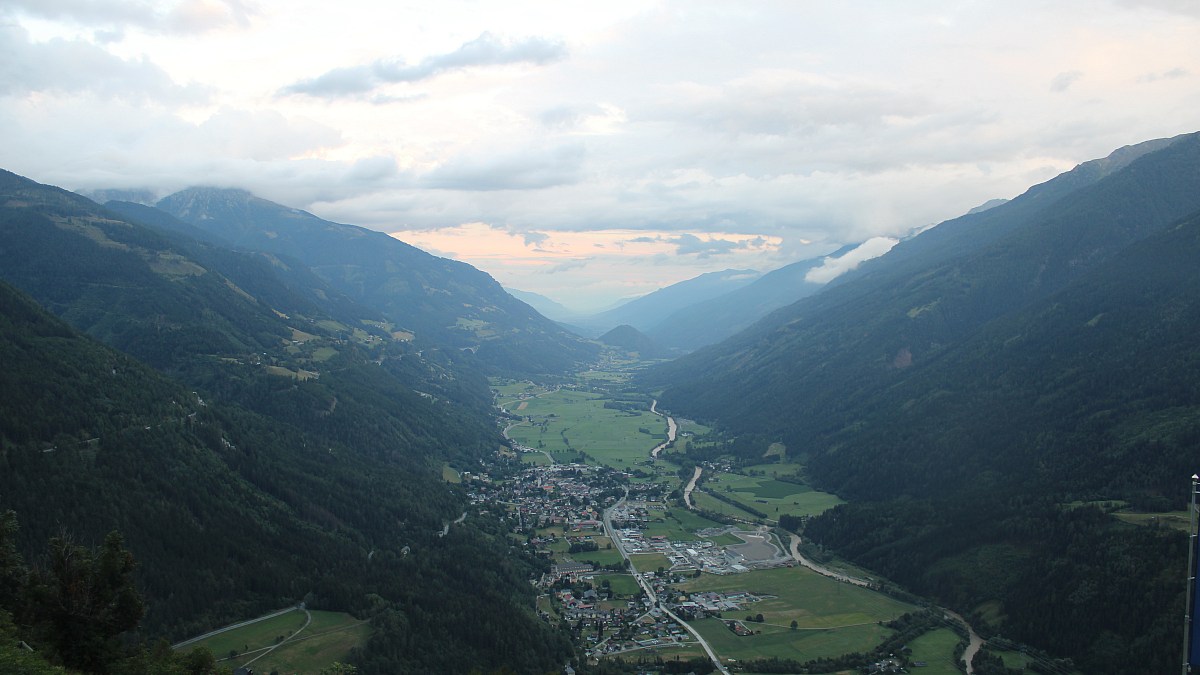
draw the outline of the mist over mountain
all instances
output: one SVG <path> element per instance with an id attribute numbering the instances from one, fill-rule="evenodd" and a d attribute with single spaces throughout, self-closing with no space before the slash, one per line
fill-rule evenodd
<path id="1" fill-rule="evenodd" d="M 571 319 L 578 318 L 580 314 L 541 294 L 515 289 L 505 288 L 509 294 L 534 308 L 537 312 L 553 321 L 569 323 Z"/>

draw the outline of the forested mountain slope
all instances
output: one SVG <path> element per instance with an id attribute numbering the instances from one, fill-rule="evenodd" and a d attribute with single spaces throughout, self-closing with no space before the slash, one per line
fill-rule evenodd
<path id="1" fill-rule="evenodd" d="M 338 321 L 325 314 L 297 277 L 281 278 L 263 257 L 232 252 L 133 223 L 69 193 L 4 173 L 0 185 L 0 275 L 26 289 L 80 329 L 147 360 L 176 381 L 81 337 L 5 287 L 4 375 L 0 382 L 0 509 L 16 509 L 25 546 L 31 552 L 62 527 L 92 543 L 117 527 L 141 564 L 139 575 L 150 608 L 144 624 L 149 634 L 179 637 L 306 598 L 316 607 L 355 611 L 377 622 L 375 637 L 359 661 L 371 672 L 449 672 L 506 667 L 540 673 L 561 665 L 569 647 L 531 614 L 526 562 L 511 555 L 488 521 L 469 519 L 439 538 L 445 523 L 462 515 L 464 496 L 441 481 L 441 463 L 471 464 L 498 444 L 484 381 L 460 350 L 418 349 L 378 320 Z M 468 581 L 486 577 L 486 592 Z"/>
<path id="2" fill-rule="evenodd" d="M 0 284 L 0 430 L 0 509 L 15 509 L 19 517 L 22 548 L 31 560 L 49 536 L 65 532 L 84 542 L 99 542 L 110 529 L 120 529 L 138 562 L 136 577 L 147 602 L 146 634 L 178 637 L 305 599 L 314 607 L 357 611 L 374 618 L 377 629 L 363 660 L 371 672 L 448 672 L 506 665 L 528 673 L 554 670 L 566 656 L 567 645 L 528 612 L 527 568 L 507 553 L 501 539 L 467 521 L 442 538 L 439 530 L 461 510 L 461 501 L 419 459 L 377 458 L 341 444 L 326 444 L 287 426 L 234 407 L 209 402 L 127 357 L 81 336 L 5 284 Z M 463 579 L 488 578 L 486 593 Z"/>
<path id="3" fill-rule="evenodd" d="M 1188 477 L 1200 467 L 1200 344 L 1195 341 L 1200 316 L 1200 138 L 1193 135 L 1117 153 L 1114 161 L 1087 164 L 992 210 L 951 221 L 924 233 L 811 298 L 781 310 L 737 337 L 657 369 L 650 377 L 665 389 L 659 405 L 742 434 L 735 448 L 748 457 L 760 457 L 768 441 L 783 441 L 815 483 L 852 501 L 808 522 L 806 535 L 911 588 L 974 615 L 984 632 L 1002 634 L 1072 658 L 1084 673 L 1162 672 L 1177 666 L 1186 538 L 1170 529 L 1126 526 L 1088 503 L 1158 510 L 1183 507 Z"/>
<path id="4" fill-rule="evenodd" d="M 156 207 L 241 249 L 269 252 L 304 264 L 332 286 L 361 304 L 379 311 L 402 330 L 413 333 L 418 344 L 474 350 L 481 361 L 495 371 L 518 373 L 560 372 L 595 356 L 598 347 L 569 333 L 504 291 L 492 277 L 464 263 L 435 257 L 383 233 L 326 221 L 306 212 L 278 205 L 240 190 L 193 188 L 163 198 Z"/>
<path id="5" fill-rule="evenodd" d="M 723 420 L 733 429 L 777 436 L 800 447 L 829 430 L 830 412 L 850 408 L 879 388 L 892 386 L 990 322 L 1045 298 L 1128 245 L 1200 209 L 1200 136 L 1191 134 L 1092 183 L 1065 192 L 1054 180 L 994 209 L 946 223 L 901 244 L 847 279 L 777 312 L 733 338 L 650 371 L 646 383 L 664 387 L 663 404 L 702 418 Z M 929 245 L 920 241 L 948 225 L 947 244 Z M 1063 182 L 1078 182 L 1078 176 L 1066 174 Z M 1060 193 L 1053 201 L 1044 197 L 1055 189 Z M 930 253 L 909 253 L 914 246 Z"/>

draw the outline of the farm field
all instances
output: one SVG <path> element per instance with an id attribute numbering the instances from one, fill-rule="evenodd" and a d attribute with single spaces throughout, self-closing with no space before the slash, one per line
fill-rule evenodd
<path id="1" fill-rule="evenodd" d="M 811 486 L 778 480 L 770 476 L 757 476 L 729 473 L 722 473 L 707 481 L 706 486 L 740 503 L 767 514 L 769 519 L 776 520 L 783 514 L 796 516 L 815 515 L 844 502 L 835 495 L 814 490 Z M 725 505 L 730 511 L 718 511 L 740 517 L 746 517 L 744 513 Z M 795 475 L 791 472 L 779 475 Z"/>
<path id="2" fill-rule="evenodd" d="M 887 621 L 913 610 L 914 606 L 864 588 L 832 580 L 802 567 L 792 567 L 756 571 L 745 574 L 721 576 L 707 575 L 680 585 L 679 589 L 687 593 L 702 591 L 748 592 L 761 596 L 775 596 L 752 604 L 746 611 L 751 614 L 763 613 L 765 622 L 787 628 L 792 620 L 796 620 L 800 629 L 831 629 Z"/>
<path id="3" fill-rule="evenodd" d="M 962 672 L 955 666 L 954 653 L 955 648 L 962 640 L 957 633 L 947 627 L 923 634 L 908 644 L 912 651 L 909 657 L 911 662 L 923 662 L 927 665 L 921 667 L 920 672 L 924 675 L 958 675 Z"/>
<path id="4" fill-rule="evenodd" d="M 768 626 L 750 622 L 744 625 L 753 630 L 762 630 L 761 634 L 738 636 L 726 627 L 722 619 L 709 618 L 690 622 L 703 636 L 721 657 L 740 660 L 775 657 L 803 661 L 826 657 L 834 657 L 853 652 L 872 650 L 894 631 L 874 623 L 832 629 L 810 630 L 792 630 L 785 626 Z"/>
<path id="5" fill-rule="evenodd" d="M 598 585 L 602 584 L 606 580 L 610 583 L 610 587 L 613 594 L 618 597 L 633 597 L 639 592 L 640 588 L 634 578 L 629 574 L 622 574 L 614 573 L 596 576 L 594 581 Z"/>
<path id="6" fill-rule="evenodd" d="M 622 558 L 619 552 L 615 548 L 606 550 L 601 543 L 601 547 L 598 551 L 580 552 L 573 554 L 568 554 L 569 557 L 579 562 L 590 562 L 599 566 L 618 564 L 622 563 Z"/>
<path id="7" fill-rule="evenodd" d="M 743 520 L 758 520 L 757 516 L 737 506 L 719 500 L 707 493 L 700 490 L 694 490 L 691 496 L 693 502 L 697 508 L 729 516 Z"/>
<path id="8" fill-rule="evenodd" d="M 695 541 L 703 539 L 695 533 L 698 530 L 723 526 L 719 523 L 705 518 L 697 514 L 682 508 L 675 508 L 660 512 L 665 522 L 649 522 L 643 530 L 645 537 L 663 536 L 672 541 Z M 741 541 L 731 536 L 721 535 L 730 541 L 724 542 L 713 539 L 714 543 L 724 543 L 737 544 Z"/>
<path id="9" fill-rule="evenodd" d="M 505 398 L 506 390 L 502 390 L 499 402 L 511 411 L 521 404 L 526 404 L 518 413 L 529 417 L 533 421 L 519 424 L 509 429 L 509 435 L 516 442 L 527 447 L 551 453 L 556 461 L 567 462 L 576 460 L 580 453 L 585 453 L 596 463 L 618 468 L 627 468 L 646 460 L 650 449 L 665 439 L 666 423 L 662 418 L 647 411 L 627 411 L 604 407 L 605 398 L 599 394 L 561 389 L 521 400 Z"/>
<path id="10" fill-rule="evenodd" d="M 631 562 L 638 572 L 651 572 L 657 570 L 658 566 L 668 570 L 671 566 L 669 558 L 665 555 L 657 553 L 650 553 L 648 554 L 634 554 L 630 555 Z"/>

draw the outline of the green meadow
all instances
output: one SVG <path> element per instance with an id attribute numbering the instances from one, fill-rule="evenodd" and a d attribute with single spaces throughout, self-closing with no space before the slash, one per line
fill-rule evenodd
<path id="1" fill-rule="evenodd" d="M 312 611 L 313 619 L 312 624 L 293 640 L 289 641 L 254 663 L 254 672 L 304 673 L 321 672 L 335 662 L 346 662 L 352 649 L 365 645 L 371 631 L 369 622 L 357 620 L 345 613 Z"/>
<path id="2" fill-rule="evenodd" d="M 299 609 L 276 617 L 225 632 L 181 648 L 184 653 L 199 647 L 208 648 L 217 659 L 233 667 L 238 667 L 260 656 L 264 651 L 281 642 L 277 648 L 254 661 L 253 668 L 258 672 L 319 672 L 337 661 L 345 661 L 351 650 L 364 645 L 370 633 L 370 625 L 345 613 L 309 610 L 313 621 L 305 628 L 306 614 Z M 232 652 L 238 654 L 233 659 L 228 658 Z M 303 627 L 302 632 L 290 637 Z"/>
<path id="3" fill-rule="evenodd" d="M 763 615 L 764 623 L 750 622 L 745 625 L 759 633 L 749 636 L 737 636 L 720 620 L 712 618 L 691 623 L 712 643 L 721 656 L 738 659 L 776 657 L 803 661 L 872 649 L 893 632 L 880 624 L 912 610 L 913 606 L 864 588 L 837 582 L 800 567 L 756 571 L 746 574 L 725 576 L 707 575 L 680 585 L 683 592 L 714 591 L 730 592 L 747 591 L 765 599 L 748 604 L 739 612 L 726 612 L 723 618 L 744 620 L 746 616 Z M 797 622 L 797 630 L 789 627 L 793 620 Z"/>
<path id="4" fill-rule="evenodd" d="M 782 515 L 802 516 L 817 514 L 844 502 L 835 495 L 815 490 L 807 484 L 779 480 L 770 474 L 764 475 L 748 475 L 740 473 L 721 473 L 705 481 L 705 487 L 748 507 L 767 514 L 769 519 L 776 520 Z M 702 495 L 697 498 L 694 492 L 698 504 L 705 508 L 743 518 L 754 517 L 739 509 Z M 777 465 L 790 468 L 777 470 L 777 475 L 794 476 L 798 465 Z M 772 464 L 747 468 L 747 473 L 761 471 Z"/>
<path id="5" fill-rule="evenodd" d="M 650 450 L 665 439 L 666 423 L 662 418 L 647 411 L 627 411 L 604 407 L 606 397 L 595 393 L 563 389 L 543 392 L 535 397 L 522 400 L 505 397 L 510 393 L 506 387 L 501 393 L 500 402 L 511 412 L 525 416 L 530 420 L 510 428 L 509 434 L 517 443 L 538 450 L 548 452 L 558 461 L 572 462 L 583 452 L 594 462 L 616 468 L 630 468 L 640 462 L 647 461 Z"/>
<path id="6" fill-rule="evenodd" d="M 785 567 L 742 574 L 720 576 L 707 574 L 680 585 L 680 589 L 687 593 L 702 591 L 748 592 L 761 596 L 774 596 L 751 605 L 750 614 L 762 613 L 766 623 L 787 627 L 795 619 L 800 629 L 833 629 L 891 620 L 914 609 L 914 606 L 868 589 L 832 580 L 802 567 Z"/>
<path id="7" fill-rule="evenodd" d="M 762 633 L 748 636 L 738 636 L 726 627 L 722 619 L 709 618 L 690 622 L 710 644 L 721 657 L 740 660 L 775 657 L 803 661 L 826 657 L 834 657 L 853 652 L 869 651 L 877 646 L 894 631 L 877 624 L 868 624 L 832 629 L 808 630 L 792 630 L 788 627 L 761 625 L 751 622 L 744 623 L 747 627 Z M 724 619 L 744 619 L 744 616 L 729 616 Z"/>
<path id="8" fill-rule="evenodd" d="M 643 530 L 645 537 L 664 536 L 671 541 L 694 541 L 703 539 L 695 532 L 699 530 L 724 526 L 719 523 L 707 519 L 695 513 L 682 508 L 674 508 L 659 512 L 653 512 L 658 517 L 662 517 L 664 522 L 649 522 Z M 739 539 L 733 538 L 728 543 L 741 543 Z M 713 538 L 715 543 L 724 543 Z"/>
<path id="9" fill-rule="evenodd" d="M 961 673 L 956 664 L 954 655 L 955 647 L 964 640 L 950 628 L 941 628 L 922 635 L 915 639 L 908 645 L 912 651 L 909 657 L 912 662 L 923 662 L 927 665 L 919 667 L 922 675 L 957 675 Z"/>

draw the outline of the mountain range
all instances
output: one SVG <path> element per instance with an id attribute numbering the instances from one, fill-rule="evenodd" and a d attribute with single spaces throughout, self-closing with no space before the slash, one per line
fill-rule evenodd
<path id="1" fill-rule="evenodd" d="M 328 221 L 235 190 L 192 188 L 148 204 L 89 199 L 3 171 L 0 184 L 0 507 L 18 511 L 20 549 L 30 551 L 67 525 L 86 542 L 117 528 L 141 562 L 147 633 L 179 636 L 295 601 L 372 616 L 375 630 L 359 661 L 370 672 L 552 671 L 571 657 L 564 637 L 535 616 L 528 576 L 547 564 L 510 549 L 498 520 L 472 517 L 462 491 L 441 479 L 444 467 L 473 468 L 499 446 L 486 375 L 558 375 L 594 358 L 602 347 L 545 318 L 476 269 L 427 254 L 384 234 Z M 780 455 L 801 465 L 806 480 L 849 501 L 816 517 L 780 524 L 800 530 L 813 555 L 835 550 L 896 584 L 967 614 L 985 636 L 1005 636 L 1072 659 L 1061 667 L 1091 673 L 1161 672 L 1178 667 L 1178 620 L 1183 614 L 1186 537 L 1170 528 L 1129 524 L 1110 515 L 1124 508 L 1160 513 L 1181 508 L 1200 455 L 1200 274 L 1200 133 L 1132 145 L 1031 188 L 1017 198 L 938 224 L 824 285 L 810 281 L 810 271 L 850 249 L 769 272 L 730 270 L 689 280 L 603 313 L 583 331 L 643 359 L 666 349 L 691 354 L 640 371 L 637 388 L 658 393 L 659 407 L 710 425 L 722 443 L 687 445 L 688 460 L 757 464 Z M 0 601 L 10 600 L 6 578 L 0 574 Z M 485 591 L 464 581 L 486 576 Z"/>

